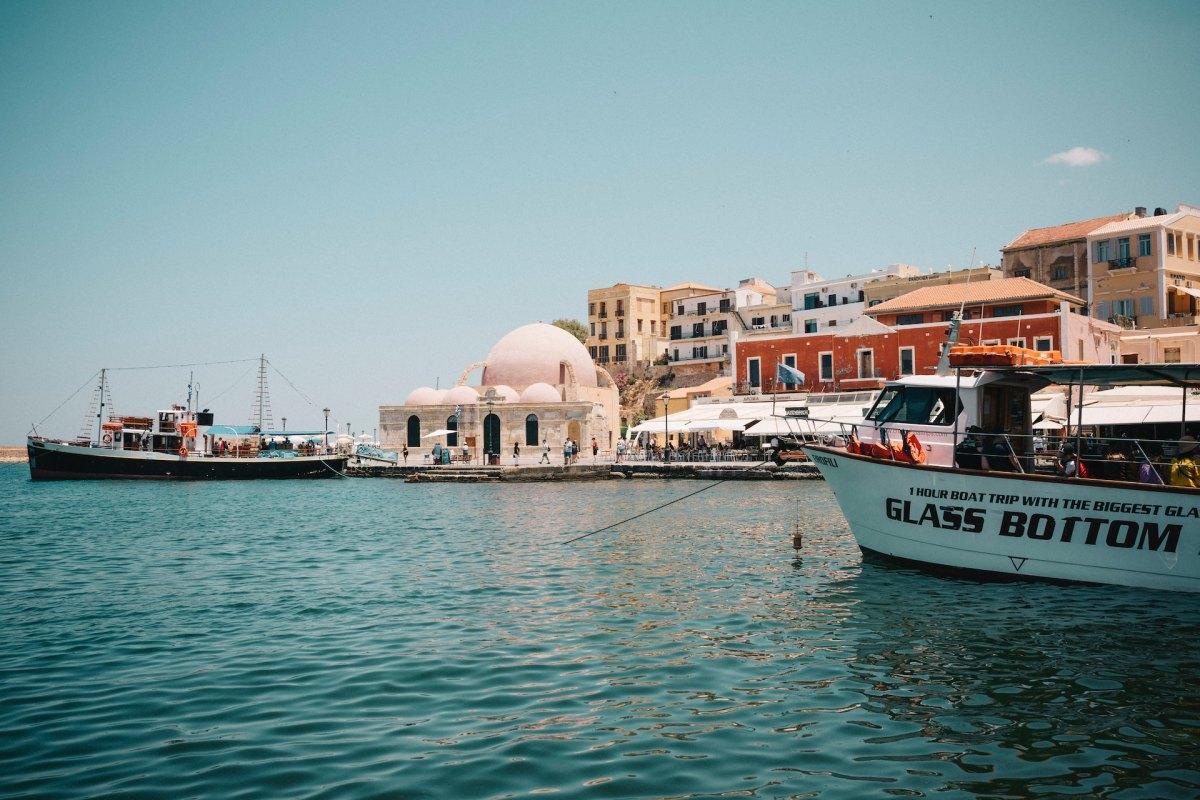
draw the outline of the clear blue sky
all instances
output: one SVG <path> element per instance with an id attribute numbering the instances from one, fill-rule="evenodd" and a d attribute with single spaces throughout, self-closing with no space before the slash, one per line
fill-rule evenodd
<path id="1" fill-rule="evenodd" d="M 268 356 L 311 397 L 360 430 L 374 427 L 379 403 L 399 402 L 417 385 L 449 382 L 507 330 L 530 321 L 584 315 L 586 289 L 624 280 L 666 284 L 689 279 L 726 286 L 752 274 L 779 283 L 805 259 L 828 278 L 903 260 L 931 269 L 998 258 L 998 248 L 1023 229 L 1132 208 L 1200 201 L 1200 4 L 766 3 L 9 3 L 0 6 L 0 442 L 13 443 L 98 367 Z M 120 411 L 141 412 L 180 397 L 186 370 L 118 377 L 114 390 Z M 310 407 L 276 378 L 275 406 L 292 426 L 318 421 Z M 248 376 L 214 406 L 227 422 L 243 422 L 251 402 Z M 207 398 L 237 381 L 240 367 L 200 371 Z M 50 421 L 51 431 L 74 433 L 83 406 L 76 403 Z M 1082 158 L 1046 161 L 1075 147 Z"/>

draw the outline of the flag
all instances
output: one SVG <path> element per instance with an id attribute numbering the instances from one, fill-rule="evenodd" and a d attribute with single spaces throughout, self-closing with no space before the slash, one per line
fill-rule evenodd
<path id="1" fill-rule="evenodd" d="M 804 384 L 806 380 L 805 374 L 794 367 L 781 363 L 777 367 L 778 380 L 783 383 L 791 385 L 794 384 Z"/>

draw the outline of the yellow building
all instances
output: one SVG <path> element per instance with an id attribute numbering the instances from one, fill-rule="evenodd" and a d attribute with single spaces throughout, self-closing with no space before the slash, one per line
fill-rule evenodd
<path id="1" fill-rule="evenodd" d="M 588 290 L 588 336 L 586 344 L 589 353 L 595 362 L 602 365 L 633 365 L 650 363 L 664 355 L 668 338 L 667 327 L 675 301 L 704 292 L 719 291 L 699 284 L 683 283 L 665 289 L 655 286 L 619 283 L 612 286 Z"/>
<path id="2" fill-rule="evenodd" d="M 941 272 L 920 273 L 915 275 L 895 275 L 868 281 L 863 288 L 865 305 L 869 308 L 921 288 L 951 284 L 983 282 L 1003 277 L 1001 269 L 986 266 Z"/>
<path id="3" fill-rule="evenodd" d="M 1200 207 L 1180 205 L 1173 214 L 1160 207 L 1151 215 L 1111 222 L 1087 235 L 1089 263 L 1089 304 L 1095 317 L 1110 320 L 1127 329 L 1149 329 L 1197 325 L 1200 294 Z"/>

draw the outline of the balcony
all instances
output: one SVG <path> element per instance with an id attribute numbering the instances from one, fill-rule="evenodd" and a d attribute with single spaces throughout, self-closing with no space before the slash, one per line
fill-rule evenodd
<path id="1" fill-rule="evenodd" d="M 1195 313 L 1187 312 L 1175 312 L 1168 315 L 1164 323 L 1164 327 L 1172 327 L 1189 326 L 1200 322 L 1200 318 Z"/>
<path id="2" fill-rule="evenodd" d="M 608 339 L 608 334 L 606 333 L 602 333 L 598 335 L 598 339 L 603 341 Z"/>
<path id="3" fill-rule="evenodd" d="M 1107 260 L 1109 272 L 1117 269 L 1136 268 L 1137 264 L 1137 257 L 1127 256 Z"/>

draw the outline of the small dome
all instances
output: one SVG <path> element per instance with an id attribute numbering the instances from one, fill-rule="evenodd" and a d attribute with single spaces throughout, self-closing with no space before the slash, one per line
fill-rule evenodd
<path id="1" fill-rule="evenodd" d="M 558 327 L 542 323 L 535 323 L 518 328 L 501 338 L 491 350 L 486 359 L 482 380 L 482 385 L 499 387 L 505 385 L 523 388 L 539 382 L 554 385 L 566 382 L 560 375 L 560 362 L 564 361 L 571 365 L 580 386 L 597 387 L 596 370 L 588 351 L 573 335 Z"/>
<path id="2" fill-rule="evenodd" d="M 484 395 L 484 399 L 493 399 L 494 402 L 518 402 L 520 398 L 519 393 L 510 386 L 501 384 L 502 385 L 489 386 L 485 388 Z"/>
<path id="3" fill-rule="evenodd" d="M 462 385 L 454 387 L 446 393 L 443 402 L 447 404 L 459 405 L 464 404 L 474 404 L 478 402 L 479 396 L 476 390 L 469 386 Z"/>
<path id="4" fill-rule="evenodd" d="M 442 403 L 444 398 L 447 393 L 445 390 L 437 390 L 430 387 L 420 387 L 409 394 L 405 401 L 404 405 L 408 406 L 437 405 Z"/>
<path id="5" fill-rule="evenodd" d="M 524 403 L 544 403 L 561 402 L 561 397 L 558 390 L 548 384 L 541 382 L 529 385 L 521 394 L 520 401 Z"/>

